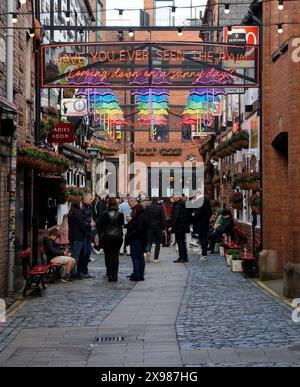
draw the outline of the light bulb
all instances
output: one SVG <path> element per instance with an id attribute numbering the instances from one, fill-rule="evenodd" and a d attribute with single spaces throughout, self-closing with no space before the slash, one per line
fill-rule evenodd
<path id="1" fill-rule="evenodd" d="M 130 36 L 128 37 L 133 37 L 134 35 L 134 33 L 132 29 L 129 29 L 128 35 Z"/>
<path id="2" fill-rule="evenodd" d="M 178 28 L 178 36 L 180 36 L 180 38 L 183 34 L 182 28 Z"/>
<path id="3" fill-rule="evenodd" d="M 29 33 L 29 35 L 32 39 L 35 35 L 35 33 L 33 28 L 30 28 Z"/>
<path id="4" fill-rule="evenodd" d="M 28 0 L 19 0 L 20 4 L 26 4 L 26 1 Z"/>
<path id="5" fill-rule="evenodd" d="M 283 27 L 281 22 L 279 25 L 278 23 L 278 32 L 279 34 L 283 33 Z"/>
<path id="6" fill-rule="evenodd" d="M 66 22 L 70 22 L 70 12 L 66 12 L 65 18 Z"/>
<path id="7" fill-rule="evenodd" d="M 229 4 L 225 4 L 224 12 L 225 14 L 229 14 L 230 12 L 230 5 Z"/>
<path id="8" fill-rule="evenodd" d="M 17 23 L 18 19 L 17 21 L 17 13 L 13 13 L 12 16 L 12 23 L 15 23 L 13 24 Z"/>
<path id="9" fill-rule="evenodd" d="M 284 6 L 283 5 L 283 0 L 278 0 L 278 10 L 281 10 L 279 11 L 283 10 Z"/>

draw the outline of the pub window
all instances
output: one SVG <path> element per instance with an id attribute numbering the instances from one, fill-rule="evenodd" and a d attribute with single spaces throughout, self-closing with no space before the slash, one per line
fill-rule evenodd
<path id="1" fill-rule="evenodd" d="M 169 140 L 169 129 L 167 126 L 163 125 L 156 125 L 155 124 L 153 132 L 151 128 L 149 130 L 149 140 L 151 140 L 157 142 L 168 142 Z"/>
<path id="2" fill-rule="evenodd" d="M 192 139 L 192 135 L 191 126 L 189 125 L 185 125 L 187 126 L 183 126 L 181 132 L 181 138 L 183 142 L 186 141 L 191 141 Z"/>

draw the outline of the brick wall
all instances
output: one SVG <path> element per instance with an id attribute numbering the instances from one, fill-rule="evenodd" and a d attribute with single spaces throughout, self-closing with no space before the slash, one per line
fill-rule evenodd
<path id="1" fill-rule="evenodd" d="M 19 15 L 17 26 L 29 28 L 26 30 L 14 30 L 14 65 L 13 69 L 14 85 L 14 103 L 18 106 L 17 125 L 17 137 L 18 141 L 33 141 L 34 115 L 33 103 L 34 99 L 34 73 L 32 70 L 31 79 L 31 91 L 28 96 L 32 103 L 29 106 L 28 120 L 26 120 L 26 99 L 25 90 L 26 68 L 26 35 L 32 25 L 32 20 L 30 15 Z M 6 293 L 7 285 L 8 224 L 9 220 L 8 216 L 9 200 L 8 190 L 9 162 L 10 149 L 7 139 L 0 138 L 0 252 L 0 297 Z M 2 56 L 0 63 L 0 95 L 6 97 L 6 68 L 5 57 Z M 6 2 L 1 1 L 0 4 L 0 13 L 6 13 Z M 6 17 L 0 18 L 0 27 L 6 26 Z M 0 28 L 0 38 L 5 39 L 5 29 Z M 31 10 L 24 5 L 20 11 L 24 12 Z M 32 57 L 32 69 L 34 70 L 33 55 Z"/>
<path id="2" fill-rule="evenodd" d="M 9 154 L 9 147 L 6 139 L 0 137 L 0 252 L 1 250 L 0 259 L 0 297 L 4 295 L 6 287 L 7 269 L 8 232 L 8 205 L 7 182 L 7 177 L 9 166 L 9 158 L 7 157 Z M 0 95 L 6 98 L 6 53 L 5 30 L 1 27 L 4 27 L 6 23 L 6 17 L 0 17 L 0 41 L 1 47 L 0 70 Z M 2 1 L 0 4 L 0 13 L 2 14 L 6 12 L 6 4 Z"/>
<path id="3" fill-rule="evenodd" d="M 299 169 L 300 165 L 299 157 L 300 143 L 299 135 L 300 123 L 299 115 L 300 97 L 300 64 L 292 61 L 291 57 L 292 51 L 291 40 L 287 51 L 278 57 L 276 61 L 272 61 L 272 55 L 287 41 L 293 36 L 299 36 L 300 8 L 288 1 L 284 6 L 284 10 L 280 15 L 275 3 L 264 2 L 263 7 L 263 22 L 266 26 L 264 30 L 263 107 L 263 198 L 264 218 L 263 222 L 264 238 L 264 248 L 274 250 L 278 253 L 277 271 L 281 274 L 283 265 L 287 261 L 300 262 L 300 205 L 299 201 L 300 181 Z M 282 132 L 288 132 L 289 142 L 289 157 L 288 161 L 272 147 L 272 141 Z M 276 23 L 280 22 L 299 23 L 283 25 L 284 33 L 278 35 Z"/>

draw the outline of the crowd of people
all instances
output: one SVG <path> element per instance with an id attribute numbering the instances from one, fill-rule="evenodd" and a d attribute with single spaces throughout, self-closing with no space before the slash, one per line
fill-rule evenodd
<path id="1" fill-rule="evenodd" d="M 190 208 L 186 204 L 187 199 L 184 195 L 165 199 L 154 198 L 150 201 L 145 195 L 134 196 L 118 199 L 106 196 L 98 196 L 93 200 L 91 193 L 84 193 L 81 199 L 72 202 L 69 213 L 64 216 L 59 230 L 53 229 L 43 241 L 44 249 L 48 262 L 59 262 L 64 265 L 63 282 L 71 282 L 76 279 L 93 278 L 88 269 L 93 249 L 96 254 L 104 252 L 106 271 L 105 276 L 110 283 L 118 280 L 119 255 L 130 255 L 132 260 L 132 273 L 128 276 L 131 281 L 145 281 L 145 262 L 150 261 L 152 246 L 154 245 L 153 263 L 159 263 L 161 245 L 167 247 L 176 245 L 179 256 L 173 263 L 181 263 L 188 262 L 188 253 L 186 237 L 189 232 L 201 249 L 200 261 L 206 260 L 209 252 L 214 253 L 215 244 L 219 241 L 223 234 L 232 235 L 234 223 L 230 210 L 223 209 L 213 212 L 209 201 L 206 197 L 201 205 Z"/>

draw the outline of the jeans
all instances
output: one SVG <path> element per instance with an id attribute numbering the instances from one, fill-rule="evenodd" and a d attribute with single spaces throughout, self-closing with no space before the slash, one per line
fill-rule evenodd
<path id="1" fill-rule="evenodd" d="M 73 241 L 70 243 L 71 247 L 71 253 L 72 257 L 76 260 L 77 270 L 74 266 L 73 271 L 75 271 L 76 269 L 77 273 L 81 272 L 78 270 L 80 262 L 83 260 L 83 256 L 85 256 L 85 245 L 84 241 Z"/>
<path id="2" fill-rule="evenodd" d="M 187 251 L 186 242 L 186 238 L 185 234 L 181 233 L 175 233 L 176 242 L 178 246 L 179 255 L 179 259 L 183 260 L 184 261 L 188 261 Z"/>
<path id="3" fill-rule="evenodd" d="M 136 280 L 140 280 L 144 279 L 145 262 L 144 257 L 144 247 L 139 240 L 134 240 L 131 244 L 131 255 L 133 266 L 133 270 L 132 279 Z"/>
<path id="4" fill-rule="evenodd" d="M 79 257 L 77 264 L 77 273 L 84 274 L 88 274 L 88 265 L 92 250 L 91 241 L 90 237 L 86 237 L 83 242 L 83 245 L 82 252 Z"/>
<path id="5" fill-rule="evenodd" d="M 215 247 L 215 243 L 220 240 L 221 236 L 221 234 L 215 231 L 211 232 L 208 235 L 209 242 L 210 246 L 210 250 L 213 252 Z"/>
<path id="6" fill-rule="evenodd" d="M 147 246 L 146 250 L 147 252 L 151 252 L 152 245 L 154 242 L 155 246 L 154 260 L 158 260 L 160 251 L 160 247 L 162 234 L 162 230 L 149 230 L 147 236 Z"/>
<path id="7" fill-rule="evenodd" d="M 202 256 L 207 256 L 208 242 L 208 235 L 206 234 L 199 234 L 199 243 L 201 246 L 202 252 Z"/>

